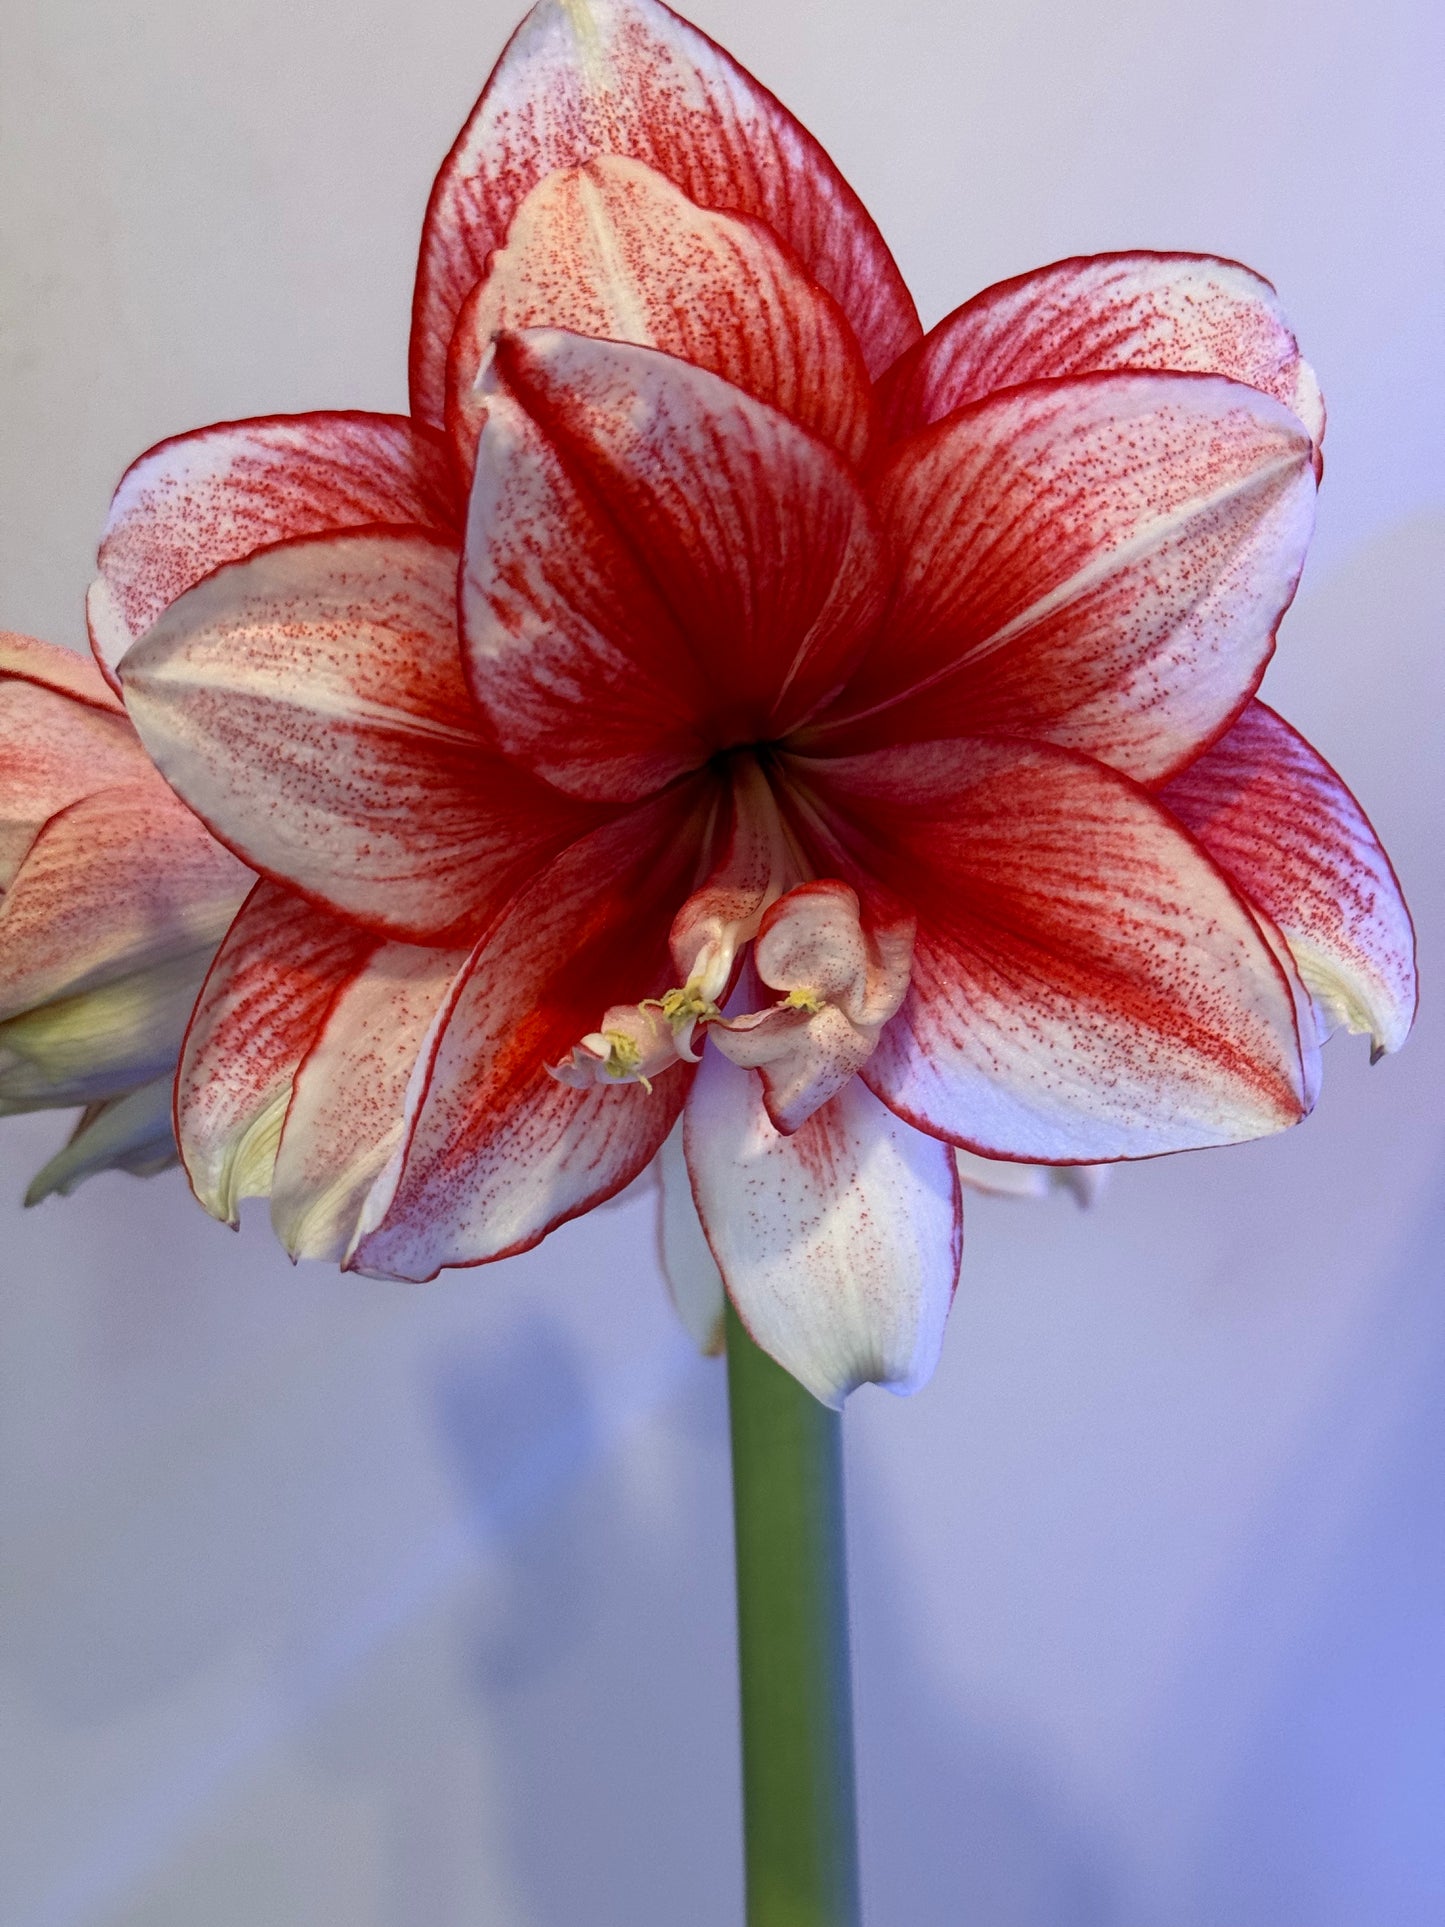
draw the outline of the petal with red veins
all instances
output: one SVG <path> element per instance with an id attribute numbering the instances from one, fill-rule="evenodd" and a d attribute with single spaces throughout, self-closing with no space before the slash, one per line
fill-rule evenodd
<path id="1" fill-rule="evenodd" d="M 467 959 L 468 952 L 392 943 L 382 945 L 338 994 L 296 1076 L 271 1185 L 271 1216 L 276 1232 L 291 1256 L 339 1262 L 349 1249 L 367 1193 L 401 1141 L 408 1084 L 430 1029 Z"/>
<path id="2" fill-rule="evenodd" d="M 54 814 L 36 838 L 0 904 L 0 1019 L 61 998 L 75 997 L 114 980 L 215 947 L 252 884 L 247 872 L 149 772 L 147 778 L 95 791 Z"/>
<path id="3" fill-rule="evenodd" d="M 828 736 L 829 748 L 867 749 L 893 742 L 967 734 L 1027 737 L 1079 749 L 1143 781 L 1164 780 L 1224 729 L 1253 691 L 1272 652 L 1275 629 L 1295 590 L 1313 523 L 1315 488 L 1310 440 L 1291 411 L 1256 390 L 1212 376 L 1105 374 L 1011 389 L 961 411 L 899 447 L 880 481 L 880 507 L 901 565 L 897 594 L 885 632 L 836 708 L 845 725 Z"/>
<path id="4" fill-rule="evenodd" d="M 375 530 L 295 540 L 223 568 L 171 605 L 127 658 L 124 673 L 130 715 L 163 775 L 213 830 L 255 869 L 380 932 L 419 941 L 474 934 L 520 879 L 589 820 L 586 812 L 488 753 L 462 673 L 455 620 L 456 551 L 444 539 L 417 531 Z"/>
<path id="5" fill-rule="evenodd" d="M 472 686 L 503 751 L 575 795 L 626 800 L 645 794 L 733 744 L 773 739 L 805 720 L 839 685 L 865 645 L 884 593 L 884 554 L 863 496 L 839 457 L 789 419 L 711 373 L 659 352 L 552 330 L 499 340 L 494 367 L 499 384 L 478 452 L 462 588 L 463 631 Z"/>
<path id="6" fill-rule="evenodd" d="M 366 964 L 378 945 L 370 934 L 272 883 L 257 884 L 221 945 L 193 1011 L 176 1078 L 177 1135 L 194 1194 L 210 1214 L 235 1225 L 240 1200 L 269 1192 L 281 1132 L 297 1069 L 310 1049 L 335 998 Z"/>
<path id="7" fill-rule="evenodd" d="M 469 476 L 486 406 L 476 382 L 498 332 L 549 326 L 659 349 L 711 370 L 799 421 L 851 462 L 861 461 L 871 436 L 872 393 L 859 349 L 836 304 L 802 269 L 761 222 L 698 207 L 658 172 L 635 160 L 611 156 L 547 176 L 527 195 L 487 273 L 464 304 L 450 348 L 446 421 L 460 472 Z"/>
<path id="8" fill-rule="evenodd" d="M 1398 1050 L 1410 1031 L 1417 1000 L 1414 931 L 1389 858 L 1356 800 L 1318 753 L 1268 707 L 1255 701 L 1217 743 L 1159 793 L 1160 800 L 1194 834 L 1243 894 L 1277 924 L 1312 995 L 1331 1024 L 1371 1035 L 1376 1053 Z"/>
<path id="9" fill-rule="evenodd" d="M 0 630 L 0 680 L 18 679 L 71 698 L 99 710 L 121 715 L 124 707 L 91 660 L 71 650 L 21 634 Z"/>
<path id="10" fill-rule="evenodd" d="M 855 1078 L 792 1135 L 779 1134 L 768 1119 L 758 1077 L 707 1050 L 685 1112 L 684 1140 L 699 1216 L 730 1295 L 751 1337 L 821 1401 L 837 1408 L 857 1385 L 873 1381 L 905 1394 L 925 1384 L 936 1364 L 961 1258 L 960 1188 L 950 1147 L 907 1126 Z"/>
<path id="11" fill-rule="evenodd" d="M 1203 255 L 1133 252 L 1072 258 L 991 286 L 948 316 L 902 356 L 879 385 L 880 408 L 889 434 L 903 436 L 999 389 L 1039 380 L 1114 370 L 1168 371 L 1221 375 L 1264 391 L 1294 411 L 1317 444 L 1324 432 L 1324 409 L 1318 386 L 1271 284 L 1239 263 Z"/>
<path id="12" fill-rule="evenodd" d="M 169 439 L 139 457 L 124 474 L 113 498 L 98 557 L 100 572 L 86 603 L 92 647 L 106 676 L 118 690 L 117 665 L 126 651 L 172 601 L 219 567 L 283 539 L 330 530 L 379 524 L 446 530 L 455 526 L 459 513 L 445 445 L 439 438 L 403 417 L 353 412 L 330 412 L 217 424 Z"/>
<path id="13" fill-rule="evenodd" d="M 1288 1127 L 1309 1107 L 1313 1037 L 1301 1041 L 1290 979 L 1249 908 L 1204 852 L 1151 795 L 1104 766 L 1051 746 L 983 740 L 921 745 L 798 772 L 830 869 L 851 861 L 864 896 L 874 877 L 918 914 L 910 993 L 862 1074 L 883 1100 L 919 1127 L 986 1154 L 1055 1162 L 1092 1162 L 1233 1142 Z"/>
<path id="14" fill-rule="evenodd" d="M 479 944 L 455 986 L 409 1087 L 406 1137 L 368 1200 L 350 1265 L 366 1273 L 407 1279 L 429 1279 L 444 1267 L 485 1262 L 531 1247 L 557 1225 L 615 1194 L 651 1160 L 675 1121 L 687 1087 L 687 1065 L 663 1073 L 650 1093 L 636 1082 L 574 1089 L 549 1074 L 608 1006 L 659 995 L 669 981 L 668 929 L 673 910 L 696 878 L 710 785 L 695 781 L 642 805 L 570 847 L 521 892 Z"/>
<path id="15" fill-rule="evenodd" d="M 0 891 L 9 888 L 41 829 L 52 816 L 95 790 L 153 778 L 149 761 L 122 710 L 90 662 L 67 651 L 21 637 L 0 635 Z"/>
<path id="16" fill-rule="evenodd" d="M 443 418 L 446 357 L 459 312 L 528 192 L 545 176 L 607 154 L 635 158 L 667 176 L 697 205 L 757 217 L 766 222 L 840 304 L 859 340 L 871 374 L 878 374 L 919 335 L 912 299 L 875 225 L 822 148 L 774 97 L 709 39 L 655 0 L 540 0 L 519 26 L 437 177 L 427 208 L 414 298 L 410 365 L 413 410 L 438 426 Z"/>

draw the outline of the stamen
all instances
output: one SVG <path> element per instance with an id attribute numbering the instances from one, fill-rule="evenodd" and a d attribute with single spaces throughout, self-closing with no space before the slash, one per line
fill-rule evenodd
<path id="1" fill-rule="evenodd" d="M 679 1060 L 672 1030 L 653 999 L 646 1005 L 615 1005 L 605 1013 L 599 1030 L 585 1035 L 562 1063 L 547 1068 L 555 1081 L 582 1090 L 601 1084 L 639 1083 L 650 1095 L 653 1077 Z"/>

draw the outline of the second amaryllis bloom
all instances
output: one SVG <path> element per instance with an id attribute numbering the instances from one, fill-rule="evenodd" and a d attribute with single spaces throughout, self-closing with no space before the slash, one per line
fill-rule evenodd
<path id="1" fill-rule="evenodd" d="M 89 659 L 29 637 L 0 632 L 0 1115 L 78 1107 L 81 1115 L 69 1141 L 34 1175 L 25 1202 L 68 1191 L 95 1172 L 118 1167 L 144 1176 L 176 1161 L 171 1088 L 190 1008 L 220 941 L 253 880 L 160 781 L 116 698 Z"/>
<path id="2" fill-rule="evenodd" d="M 960 1261 L 958 1148 L 987 1157 L 1071 1166 L 1236 1141 L 1293 1124 L 1313 1103 L 1321 1030 L 1342 1022 L 1393 1049 L 1415 999 L 1410 927 L 1385 855 L 1347 790 L 1254 694 L 1299 576 L 1311 527 L 1324 413 L 1269 285 L 1230 262 L 1137 254 L 1063 263 L 982 294 L 925 336 L 878 232 L 817 144 L 719 49 L 651 0 L 542 1 L 520 28 L 439 178 L 427 216 L 413 325 L 413 418 L 324 415 L 226 425 L 161 445 L 121 483 L 91 604 L 95 638 L 162 773 L 261 878 L 201 993 L 177 1085 L 181 1142 L 198 1195 L 221 1215 L 263 1190 L 290 1250 L 405 1279 L 515 1253 L 628 1184 L 677 1126 L 706 1245 L 753 1337 L 828 1403 L 867 1379 L 910 1390 L 932 1371 Z"/>

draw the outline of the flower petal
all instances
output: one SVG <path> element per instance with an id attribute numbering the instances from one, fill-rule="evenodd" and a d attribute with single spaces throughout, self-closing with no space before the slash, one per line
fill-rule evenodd
<path id="1" fill-rule="evenodd" d="M 13 632 L 0 630 L 0 680 L 17 679 L 74 699 L 89 707 L 116 715 L 123 714 L 123 705 L 107 684 L 94 661 L 66 648 Z"/>
<path id="2" fill-rule="evenodd" d="M 899 359 L 880 384 L 879 399 L 888 433 L 899 438 L 997 390 L 1033 381 L 1113 370 L 1149 370 L 1222 375 L 1264 391 L 1295 412 L 1317 444 L 1324 432 L 1324 409 L 1315 375 L 1303 358 L 1273 286 L 1244 265 L 1210 256 L 1137 251 L 1071 258 L 991 286 L 945 318 Z"/>
<path id="3" fill-rule="evenodd" d="M 1278 924 L 1310 992 L 1332 1024 L 1371 1034 L 1376 1054 L 1397 1050 L 1411 1030 L 1417 999 L 1414 931 L 1395 873 L 1367 817 L 1329 765 L 1272 710 L 1256 700 L 1216 744 L 1160 792 L 1160 800 L 1193 833 L 1245 896 Z"/>
<path id="4" fill-rule="evenodd" d="M 987 1154 L 1053 1162 L 1090 1162 L 1236 1141 L 1292 1125 L 1307 1109 L 1310 1084 L 1289 981 L 1266 935 L 1226 879 L 1153 797 L 1103 765 L 1051 746 L 983 740 L 924 745 L 806 769 L 816 808 L 837 839 L 821 860 L 854 864 L 865 900 L 871 876 L 918 914 L 911 992 L 862 1075 L 895 1111 L 922 1128 Z"/>
<path id="5" fill-rule="evenodd" d="M 500 340 L 495 365 L 499 384 L 478 452 L 462 591 L 463 630 L 472 685 L 504 751 L 578 796 L 629 799 L 644 794 L 735 743 L 774 739 L 802 720 L 835 690 L 861 650 L 884 595 L 883 553 L 861 492 L 838 457 L 786 417 L 704 370 L 656 351 L 551 330 Z"/>
<path id="6" fill-rule="evenodd" d="M 1022 736 L 1078 748 L 1145 782 L 1167 778 L 1226 727 L 1256 686 L 1272 650 L 1275 627 L 1294 593 L 1313 522 L 1315 487 L 1310 440 L 1289 410 L 1255 390 L 1213 376 L 1105 374 L 1011 389 L 957 413 L 898 449 L 880 483 L 880 508 L 903 568 L 888 628 L 837 708 L 854 723 L 828 736 L 829 745 L 855 749 L 958 734 Z"/>
<path id="7" fill-rule="evenodd" d="M 436 179 L 425 220 L 413 309 L 411 363 L 412 407 L 423 419 L 441 425 L 447 351 L 462 302 L 484 273 L 489 254 L 502 245 L 518 205 L 539 179 L 604 154 L 627 156 L 653 166 L 699 205 L 758 217 L 771 226 L 848 315 L 872 374 L 880 373 L 918 334 L 918 320 L 902 278 L 873 222 L 824 151 L 778 101 L 705 36 L 655 0 L 540 0 L 516 31 Z"/>
<path id="8" fill-rule="evenodd" d="M 671 913 L 695 877 L 710 785 L 695 783 L 674 789 L 588 836 L 558 857 L 504 912 L 470 958 L 411 1081 L 407 1138 L 367 1205 L 351 1264 L 369 1274 L 425 1280 L 447 1266 L 481 1263 L 531 1247 L 556 1225 L 614 1194 L 653 1157 L 677 1117 L 687 1085 L 687 1066 L 669 1068 L 650 1092 L 637 1082 L 574 1089 L 548 1074 L 609 1005 L 658 995 L 669 982 L 668 930 Z"/>
<path id="9" fill-rule="evenodd" d="M 664 176 L 640 162 L 610 155 L 546 177 L 534 187 L 514 216 L 506 243 L 464 305 L 451 344 L 448 366 L 447 424 L 460 474 L 470 476 L 486 407 L 476 381 L 499 332 L 549 326 L 656 348 L 709 369 L 797 420 L 853 462 L 863 459 L 872 427 L 872 392 L 858 346 L 839 309 L 760 222 L 698 207 Z"/>
<path id="10" fill-rule="evenodd" d="M 419 526 L 440 531 L 455 527 L 459 512 L 444 443 L 404 417 L 352 412 L 328 412 L 218 424 L 166 440 L 138 458 L 124 474 L 113 499 L 98 557 L 100 572 L 86 604 L 93 650 L 108 680 L 118 690 L 117 667 L 126 650 L 177 597 L 217 568 L 281 540 L 310 533 L 377 524 Z"/>
<path id="11" fill-rule="evenodd" d="M 718 1356 L 724 1348 L 725 1293 L 722 1277 L 702 1228 L 694 1198 L 683 1146 L 683 1125 L 679 1121 L 665 1141 L 657 1157 L 659 1249 L 664 1273 L 676 1309 L 685 1328 L 704 1356 Z"/>
<path id="12" fill-rule="evenodd" d="M 338 994 L 296 1075 L 271 1185 L 271 1214 L 274 1228 L 291 1256 L 340 1262 L 350 1246 L 366 1196 L 403 1137 L 407 1086 L 428 1033 L 469 953 L 392 943 L 382 945 Z"/>
<path id="13" fill-rule="evenodd" d="M 219 950 L 194 1008 L 176 1077 L 177 1136 L 195 1197 L 214 1216 L 235 1225 L 240 1200 L 269 1192 L 278 1145 L 296 1071 L 311 1046 L 335 997 L 363 968 L 378 945 L 368 933 L 272 883 L 257 883 Z"/>
<path id="14" fill-rule="evenodd" d="M 423 941 L 463 930 L 472 937 L 506 893 L 587 818 L 584 812 L 488 755 L 462 675 L 455 626 L 456 551 L 443 539 L 420 532 L 370 531 L 296 539 L 222 569 L 173 603 L 126 658 L 124 674 L 130 714 L 163 775 L 215 832 L 257 870 L 378 931 Z"/>
<path id="15" fill-rule="evenodd" d="M 857 1385 L 872 1381 L 904 1394 L 925 1384 L 936 1364 L 961 1258 L 960 1192 L 951 1149 L 895 1117 L 855 1078 L 790 1136 L 778 1133 L 768 1119 L 757 1074 L 739 1068 L 706 1049 L 685 1113 L 684 1142 L 700 1218 L 731 1297 L 752 1338 L 822 1402 L 837 1408 Z"/>
<path id="16" fill-rule="evenodd" d="M 169 1072 L 174 1066 L 187 1016 L 206 971 L 210 951 L 203 947 L 109 980 L 92 989 L 26 1010 L 0 1024 L 0 1115 L 97 1103 L 122 1095 Z"/>
<path id="17" fill-rule="evenodd" d="M 61 998 L 71 998 L 121 978 L 197 953 L 209 955 L 225 931 L 253 880 L 151 773 L 146 778 L 95 791 L 55 814 L 39 834 L 0 904 L 0 1019 Z"/>
<path id="18" fill-rule="evenodd" d="M 9 888 L 41 829 L 54 815 L 94 790 L 150 776 L 150 764 L 121 707 L 91 662 L 69 651 L 0 631 L 0 890 Z"/>
<path id="19" fill-rule="evenodd" d="M 172 1076 L 168 1073 L 134 1090 L 88 1107 L 66 1145 L 38 1171 L 24 1194 L 27 1208 L 51 1195 L 68 1196 L 86 1179 L 102 1171 L 114 1169 L 148 1177 L 179 1162 L 172 1122 Z"/>

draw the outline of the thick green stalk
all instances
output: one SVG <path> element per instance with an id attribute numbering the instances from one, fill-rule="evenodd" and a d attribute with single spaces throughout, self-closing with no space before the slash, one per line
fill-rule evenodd
<path id="1" fill-rule="evenodd" d="M 736 1551 L 748 1927 L 858 1927 L 859 1911 L 840 1415 L 818 1402 L 752 1342 L 729 1304 L 727 1338 Z"/>

